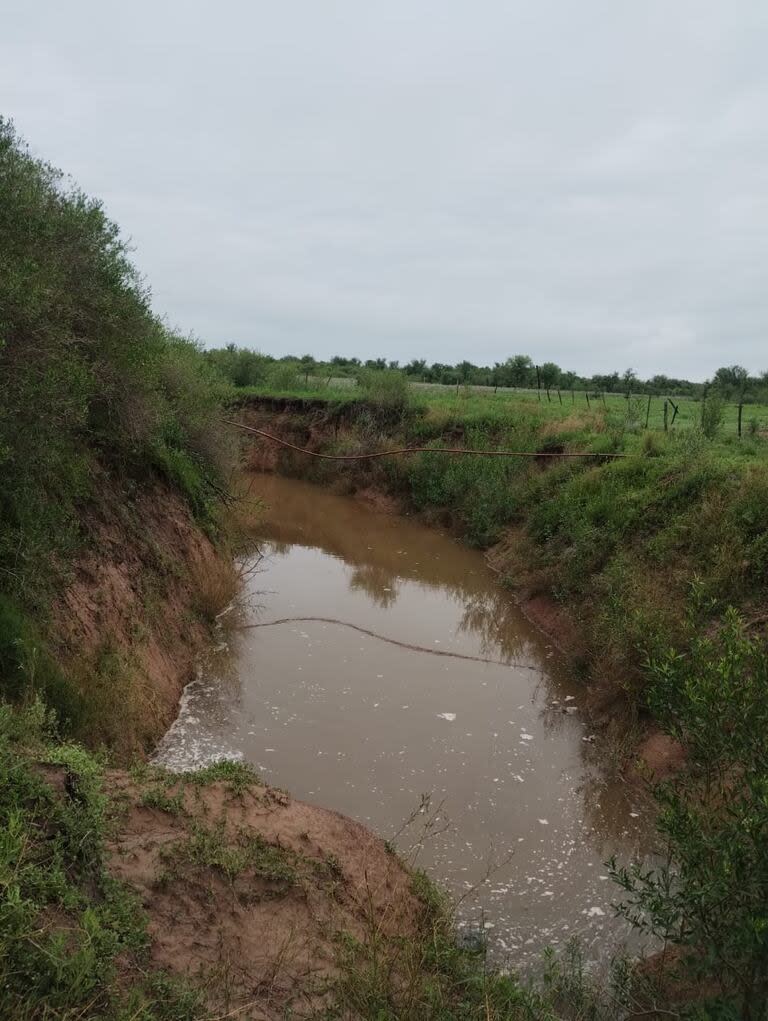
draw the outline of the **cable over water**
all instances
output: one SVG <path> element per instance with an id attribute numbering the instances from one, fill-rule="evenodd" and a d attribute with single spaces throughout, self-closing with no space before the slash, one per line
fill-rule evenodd
<path id="1" fill-rule="evenodd" d="M 491 658 L 436 649 L 404 642 L 385 636 L 373 631 L 340 619 L 315 616 L 287 617 L 265 622 L 242 625 L 238 630 L 253 629 L 293 623 L 310 623 L 315 622 L 332 624 L 352 629 L 358 632 L 376 639 L 408 650 L 432 655 L 497 665 L 513 668 L 528 670 L 535 673 L 541 673 L 540 669 L 525 663 L 495 659 Z"/>
<path id="2" fill-rule="evenodd" d="M 405 455 L 419 453 L 434 453 L 496 457 L 561 458 L 626 458 L 629 454 L 621 453 L 578 452 L 492 450 L 446 447 L 428 447 L 420 446 L 393 448 L 385 450 L 358 454 L 334 455 L 313 451 L 278 437 L 264 430 L 237 422 L 233 420 L 223 419 L 223 423 L 260 436 L 274 443 L 313 457 L 336 461 L 351 461 L 368 460 L 395 455 Z"/>

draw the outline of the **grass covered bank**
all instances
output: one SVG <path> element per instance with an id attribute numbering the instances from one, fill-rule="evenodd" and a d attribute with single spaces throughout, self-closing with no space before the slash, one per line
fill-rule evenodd
<path id="1" fill-rule="evenodd" d="M 356 404 L 334 402 L 305 410 L 291 405 L 281 414 L 274 399 L 264 408 L 257 397 L 239 399 L 242 422 L 276 429 L 300 444 L 325 453 L 349 454 L 398 446 L 444 446 L 543 452 L 621 453 L 622 459 L 493 458 L 427 453 L 368 462 L 321 461 L 277 448 L 255 437 L 263 465 L 353 489 L 376 487 L 400 498 L 405 507 L 435 518 L 478 547 L 489 549 L 507 584 L 526 596 L 546 595 L 575 616 L 587 646 L 594 684 L 604 682 L 607 692 L 626 689 L 631 695 L 644 687 L 646 659 L 684 641 L 692 594 L 714 621 L 732 604 L 750 620 L 762 619 L 768 606 L 768 539 L 762 507 L 768 506 L 768 442 L 759 434 L 741 440 L 692 428 L 670 431 L 647 429 L 628 401 L 616 412 L 602 408 L 554 416 L 551 406 L 528 400 L 462 398 L 416 401 L 403 389 L 400 402 L 374 392 Z"/>

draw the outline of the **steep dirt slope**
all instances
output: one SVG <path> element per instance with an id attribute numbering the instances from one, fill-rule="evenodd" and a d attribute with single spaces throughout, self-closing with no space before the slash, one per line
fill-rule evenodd
<path id="1" fill-rule="evenodd" d="M 80 722 L 80 730 L 88 735 L 89 743 L 105 742 L 120 758 L 148 750 L 174 718 L 181 689 L 192 677 L 196 659 L 211 640 L 203 597 L 212 583 L 232 571 L 229 564 L 197 524 L 183 498 L 160 482 L 142 488 L 130 502 L 105 488 L 100 501 L 83 512 L 89 541 L 70 573 L 71 579 L 53 605 L 51 616 L 51 638 L 68 673 L 86 696 L 92 719 Z"/>

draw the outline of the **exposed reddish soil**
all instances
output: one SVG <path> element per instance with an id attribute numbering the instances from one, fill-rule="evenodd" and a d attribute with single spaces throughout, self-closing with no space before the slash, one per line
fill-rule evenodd
<path id="1" fill-rule="evenodd" d="M 558 603 L 537 584 L 537 571 L 526 558 L 529 543 L 521 528 L 508 528 L 501 539 L 486 553 L 486 560 L 491 569 L 512 584 L 515 598 L 525 617 L 548 637 L 557 648 L 573 657 L 585 655 L 585 647 L 582 633 L 574 616 L 566 607 Z"/>
<path id="2" fill-rule="evenodd" d="M 361 825 L 337 813 L 297 801 L 282 791 L 254 785 L 237 794 L 224 782 L 184 788 L 182 809 L 170 812 L 141 804 L 141 792 L 125 773 L 113 773 L 109 784 L 126 811 L 110 850 L 112 872 L 135 888 L 149 917 L 153 964 L 193 980 L 196 987 L 204 989 L 211 1009 L 218 1014 L 234 1010 L 240 1018 L 279 1019 L 288 1015 L 302 1017 L 325 1004 L 339 969 L 340 933 L 364 942 L 416 934 L 425 906 L 411 891 L 409 874 L 384 844 Z M 203 830 L 230 846 L 241 847 L 254 838 L 263 842 L 260 846 L 289 868 L 289 879 L 269 877 L 257 862 L 236 873 L 199 859 L 212 853 L 190 853 L 190 838 Z"/>
<path id="3" fill-rule="evenodd" d="M 650 779 L 659 781 L 666 779 L 681 769 L 685 762 L 685 752 L 681 745 L 671 737 L 657 730 L 652 730 L 642 741 L 637 749 L 637 757 L 639 761 L 639 769 L 648 774 Z"/>
<path id="4" fill-rule="evenodd" d="M 220 564 L 219 554 L 194 521 L 183 499 L 160 483 L 145 489 L 127 506 L 105 488 L 102 502 L 83 513 L 90 533 L 87 551 L 74 566 L 72 579 L 53 606 L 51 634 L 73 678 L 103 676 L 105 685 L 119 687 L 120 712 L 104 713 L 104 726 L 112 716 L 113 732 L 92 734 L 94 740 L 105 739 L 122 756 L 143 751 L 162 734 L 174 717 L 181 689 L 192 677 L 195 661 L 210 640 L 209 632 L 195 608 L 199 579 Z M 116 694 L 107 690 L 84 689 L 89 699 L 114 702 Z M 112 662 L 111 671 L 103 669 L 106 660 Z M 102 722 L 97 716 L 93 722 L 97 729 Z"/>

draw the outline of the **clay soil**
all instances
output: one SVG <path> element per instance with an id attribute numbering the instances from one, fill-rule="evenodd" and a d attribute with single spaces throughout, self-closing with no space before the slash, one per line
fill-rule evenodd
<path id="1" fill-rule="evenodd" d="M 112 872 L 137 890 L 148 916 L 152 939 L 152 964 L 189 980 L 204 992 L 213 1016 L 264 1019 L 310 1016 L 332 1002 L 334 983 L 340 973 L 340 948 L 344 940 L 381 941 L 416 933 L 425 907 L 411 891 L 409 873 L 384 843 L 359 824 L 339 814 L 298 801 L 284 792 L 255 783 L 240 792 L 221 781 L 204 786 L 182 783 L 163 791 L 170 800 L 181 793 L 171 810 L 150 806 L 144 789 L 123 772 L 110 775 L 110 786 L 123 810 L 118 832 L 110 847 Z M 255 846 L 258 854 L 240 870 L 225 850 Z"/>

